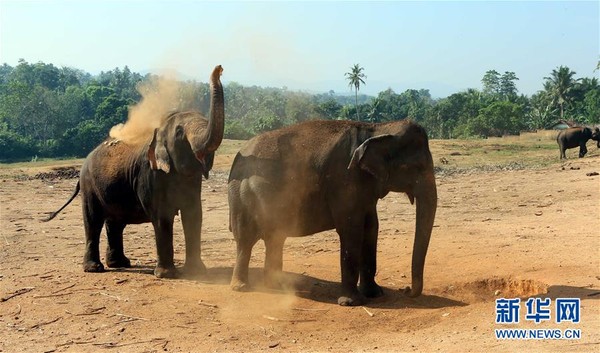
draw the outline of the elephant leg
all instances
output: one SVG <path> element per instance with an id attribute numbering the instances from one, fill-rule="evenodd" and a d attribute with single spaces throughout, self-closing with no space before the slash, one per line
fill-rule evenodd
<path id="1" fill-rule="evenodd" d="M 202 209 L 200 196 L 193 198 L 193 202 L 187 207 L 181 209 L 181 216 L 185 238 L 186 256 L 184 268 L 185 273 L 194 275 L 206 273 L 206 267 L 201 259 L 201 238 L 202 216 Z"/>
<path id="2" fill-rule="evenodd" d="M 257 229 L 254 222 L 245 222 L 243 216 L 238 214 L 237 216 L 233 216 L 231 220 L 232 231 L 236 242 L 236 248 L 237 254 L 231 282 L 231 288 L 235 291 L 246 291 L 250 290 L 249 279 L 249 265 L 252 249 L 258 240 Z"/>
<path id="3" fill-rule="evenodd" d="M 93 195 L 85 195 L 84 193 L 82 204 L 83 217 L 85 232 L 86 245 L 83 262 L 83 268 L 85 272 L 104 272 L 104 267 L 100 260 L 99 246 L 100 236 L 105 219 L 104 219 L 102 207 Z"/>
<path id="4" fill-rule="evenodd" d="M 169 217 L 163 217 L 156 218 L 153 222 L 155 233 L 157 252 L 157 264 L 154 273 L 156 277 L 163 278 L 175 278 L 177 275 L 177 271 L 174 265 L 173 236 L 173 216 Z"/>
<path id="5" fill-rule="evenodd" d="M 335 227 L 340 237 L 340 259 L 342 278 L 342 294 L 338 299 L 338 304 L 344 306 L 352 306 L 361 305 L 366 301 L 364 296 L 358 291 L 357 286 L 359 274 L 360 259 L 363 241 L 364 222 L 348 222 L 348 219 L 355 219 L 363 217 L 347 217 L 343 220 L 347 223 L 340 227 Z"/>
<path id="6" fill-rule="evenodd" d="M 106 229 L 108 241 L 106 256 L 106 260 L 108 267 L 115 268 L 127 268 L 131 267 L 130 260 L 125 256 L 123 246 L 123 231 L 126 225 L 125 223 L 106 220 Z"/>
<path id="7" fill-rule="evenodd" d="M 360 280 L 359 291 L 365 296 L 369 298 L 379 297 L 383 295 L 383 290 L 375 281 L 375 277 L 377 269 L 377 263 L 376 258 L 377 254 L 378 222 L 376 210 L 374 210 L 368 214 L 365 221 L 365 230 L 362 248 L 360 267 Z"/>
<path id="8" fill-rule="evenodd" d="M 581 143 L 580 145 L 579 158 L 583 158 L 587 152 L 587 150 L 586 143 Z"/>
<path id="9" fill-rule="evenodd" d="M 286 237 L 276 233 L 274 233 L 270 236 L 265 238 L 265 245 L 266 249 L 264 273 L 264 278 L 265 286 L 269 288 L 281 288 L 283 285 L 282 280 L 283 272 L 282 274 L 283 260 L 283 249 Z"/>

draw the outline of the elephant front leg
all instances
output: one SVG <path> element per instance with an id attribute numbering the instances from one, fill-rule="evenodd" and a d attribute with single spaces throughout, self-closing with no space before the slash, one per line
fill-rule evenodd
<path id="1" fill-rule="evenodd" d="M 348 226 L 337 230 L 340 237 L 340 244 L 341 248 L 340 255 L 340 259 L 342 279 L 342 294 L 338 299 L 338 304 L 344 306 L 353 306 L 362 305 L 366 300 L 364 296 L 358 291 L 357 286 L 359 275 L 359 270 L 361 251 L 361 247 L 363 239 L 363 224 L 356 226 Z"/>
<path id="2" fill-rule="evenodd" d="M 189 207 L 183 208 L 181 210 L 181 216 L 185 238 L 186 256 L 184 268 L 184 273 L 192 275 L 200 275 L 206 273 L 206 267 L 201 259 L 201 238 L 202 216 L 202 210 L 200 198 L 198 197 L 195 203 Z"/>
<path id="3" fill-rule="evenodd" d="M 108 241 L 106 256 L 107 265 L 112 268 L 127 268 L 131 267 L 131 261 L 125 256 L 123 246 L 123 231 L 126 225 L 127 224 L 111 221 L 106 221 L 106 229 Z"/>
<path id="4" fill-rule="evenodd" d="M 360 280 L 359 291 L 365 296 L 369 298 L 379 297 L 383 295 L 383 290 L 375 281 L 375 277 L 377 269 L 377 263 L 376 259 L 377 253 L 378 223 L 376 209 L 367 216 L 365 223 L 365 231 L 362 248 L 360 267 Z"/>
<path id="5" fill-rule="evenodd" d="M 173 216 L 169 217 L 165 217 L 159 218 L 153 221 L 157 250 L 157 264 L 154 273 L 157 278 L 173 278 L 177 277 L 177 271 L 174 265 L 173 236 Z"/>

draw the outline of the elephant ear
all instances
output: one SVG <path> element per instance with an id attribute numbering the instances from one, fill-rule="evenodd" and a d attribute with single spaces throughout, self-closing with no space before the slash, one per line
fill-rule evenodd
<path id="1" fill-rule="evenodd" d="M 389 154 L 389 151 L 394 139 L 394 135 L 382 135 L 378 136 L 372 137 L 362 143 L 353 153 L 352 158 L 348 166 L 348 169 L 359 167 L 382 181 L 386 181 L 389 176 L 386 158 Z"/>
<path id="2" fill-rule="evenodd" d="M 148 153 L 148 159 L 152 170 L 162 170 L 166 173 L 169 173 L 170 169 L 170 159 L 167 150 L 163 141 L 158 136 L 158 129 L 154 130 L 153 138 L 149 146 Z"/>

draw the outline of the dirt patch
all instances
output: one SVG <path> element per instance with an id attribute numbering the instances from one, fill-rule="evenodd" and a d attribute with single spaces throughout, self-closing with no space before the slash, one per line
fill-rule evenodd
<path id="1" fill-rule="evenodd" d="M 51 168 L 51 171 L 45 172 L 39 172 L 32 176 L 23 174 L 14 177 L 15 180 L 21 180 L 19 181 L 28 180 L 32 180 L 53 181 L 67 179 L 72 179 L 79 178 L 80 172 L 80 166 L 63 166 L 59 167 L 55 167 Z"/>
<path id="2" fill-rule="evenodd" d="M 386 294 L 362 307 L 339 307 L 335 301 L 340 293 L 339 240 L 334 230 L 308 237 L 287 239 L 284 251 L 284 271 L 296 288 L 292 291 L 269 291 L 260 285 L 265 252 L 262 241 L 255 245 L 250 265 L 250 281 L 256 285 L 255 292 L 235 293 L 229 287 L 235 256 L 235 243 L 228 229 L 227 173 L 235 152 L 217 157 L 214 171 L 203 186 L 202 257 L 209 271 L 205 276 L 172 280 L 156 279 L 152 273 L 157 258 L 151 224 L 130 225 L 124 231 L 124 248 L 134 267 L 129 269 L 110 269 L 104 273 L 83 273 L 81 263 L 85 247 L 80 196 L 50 223 L 39 222 L 45 213 L 61 206 L 72 193 L 77 179 L 62 179 L 65 173 L 72 175 L 74 169 L 58 170 L 21 167 L 13 173 L 35 176 L 42 171 L 54 174 L 19 181 L 7 176 L 0 190 L 0 352 L 263 352 L 493 352 L 594 351 L 600 341 L 600 293 L 599 259 L 600 195 L 597 178 L 585 174 L 597 171 L 600 155 L 568 161 L 575 169 L 563 171 L 557 155 L 550 166 L 482 169 L 463 173 L 438 174 L 438 209 L 426 263 L 423 296 L 409 299 L 402 290 L 410 285 L 415 209 L 403 194 L 391 194 L 379 201 L 378 281 Z M 582 321 L 573 327 L 546 322 L 531 328 L 576 328 L 582 330 L 581 340 L 556 340 L 500 341 L 495 338 L 495 297 L 520 297 L 581 298 Z M 179 218 L 174 231 L 175 262 L 179 267 L 184 263 L 185 246 Z M 102 235 L 101 256 L 107 239 Z"/>
<path id="3" fill-rule="evenodd" d="M 535 280 L 524 280 L 509 278 L 489 278 L 486 279 L 451 285 L 438 293 L 444 296 L 448 296 L 470 304 L 476 303 L 493 301 L 498 298 L 525 298 L 540 295 L 547 294 L 549 285 Z"/>

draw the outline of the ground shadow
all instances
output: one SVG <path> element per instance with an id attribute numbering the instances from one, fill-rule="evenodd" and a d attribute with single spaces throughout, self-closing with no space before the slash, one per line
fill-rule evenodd
<path id="1" fill-rule="evenodd" d="M 592 299 L 600 299 L 600 289 L 588 288 L 563 285 L 552 285 L 548 287 L 548 291 L 546 294 L 542 294 L 534 296 L 533 297 L 549 298 L 553 299 L 562 298 L 569 298 Z"/>
<path id="2" fill-rule="evenodd" d="M 154 273 L 154 268 L 153 266 L 143 265 L 132 265 L 131 267 L 127 268 L 105 268 L 105 272 L 115 272 L 130 273 L 149 274 L 153 275 Z"/>
<path id="3" fill-rule="evenodd" d="M 249 268 L 249 278 L 251 285 L 250 291 L 288 295 L 292 293 L 301 298 L 324 303 L 337 304 L 337 300 L 341 293 L 341 283 L 329 281 L 302 274 L 284 272 L 283 279 L 283 289 L 279 290 L 270 289 L 263 285 L 263 268 Z M 464 306 L 469 304 L 441 296 L 424 294 L 416 298 L 411 298 L 405 295 L 402 289 L 393 289 L 384 287 L 384 296 L 368 300 L 365 306 L 374 308 L 389 309 L 412 308 L 421 308 L 425 309 Z M 183 277 L 186 279 L 209 284 L 229 285 L 233 271 L 232 267 L 217 267 L 208 269 L 205 275 Z"/>

